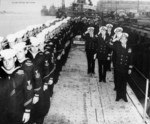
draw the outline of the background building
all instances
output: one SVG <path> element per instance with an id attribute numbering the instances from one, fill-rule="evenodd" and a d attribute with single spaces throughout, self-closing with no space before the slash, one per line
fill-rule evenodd
<path id="1" fill-rule="evenodd" d="M 97 10 L 100 11 L 115 11 L 119 9 L 123 9 L 127 11 L 128 12 L 133 12 L 131 11 L 137 12 L 135 11 L 144 12 L 150 12 L 150 0 L 99 0 L 98 4 L 97 5 Z"/>

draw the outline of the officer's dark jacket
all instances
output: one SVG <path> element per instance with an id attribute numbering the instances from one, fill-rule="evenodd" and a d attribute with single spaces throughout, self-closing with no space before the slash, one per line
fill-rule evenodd
<path id="1" fill-rule="evenodd" d="M 83 34 L 82 38 L 83 37 L 84 40 L 85 38 L 85 51 L 92 51 L 96 52 L 96 39 L 93 33 L 93 37 L 90 37 L 89 33 L 87 34 Z"/>
<path id="2" fill-rule="evenodd" d="M 5 101 L 8 97 L 8 103 L 4 103 L 9 106 L 7 106 L 7 120 L 11 122 L 8 123 L 21 122 L 22 122 L 23 113 L 25 112 L 25 109 L 31 109 L 32 107 L 32 97 L 33 99 L 32 85 L 28 83 L 27 76 L 26 78 L 26 73 L 21 69 L 20 68 L 16 68 L 14 72 L 11 74 L 9 74 L 5 71 L 6 70 L 1 68 L 0 71 L 0 81 L 1 87 L 5 88 L 4 89 L 0 91 L 1 94 L 0 95 L 6 95 L 6 97 Z M 5 109 L 4 107 L 3 109 Z"/>
<path id="3" fill-rule="evenodd" d="M 116 70 L 121 72 L 126 73 L 128 72 L 129 66 L 132 66 L 132 50 L 130 46 L 129 48 L 128 44 L 126 48 L 122 47 L 121 42 L 117 41 L 119 42 L 116 42 L 108 46 L 111 48 L 115 51 L 116 55 L 114 56 L 116 57 L 115 60 L 115 68 Z"/>
<path id="4" fill-rule="evenodd" d="M 108 37 L 105 37 L 105 39 L 103 39 L 101 34 L 97 37 L 97 41 L 96 39 L 97 43 L 96 47 L 97 45 L 96 51 L 97 49 L 97 58 L 101 60 L 107 60 L 108 59 L 109 49 L 107 45 L 108 39 Z"/>
<path id="5" fill-rule="evenodd" d="M 114 35 L 113 31 L 111 31 L 110 35 L 107 31 L 106 36 L 109 43 L 110 41 L 111 40 L 113 35 Z M 108 48 L 109 56 L 111 56 L 112 49 L 110 48 Z"/>
<path id="6" fill-rule="evenodd" d="M 110 40 L 114 34 L 112 30 L 110 35 L 107 31 L 106 36 L 108 38 L 109 42 Z"/>

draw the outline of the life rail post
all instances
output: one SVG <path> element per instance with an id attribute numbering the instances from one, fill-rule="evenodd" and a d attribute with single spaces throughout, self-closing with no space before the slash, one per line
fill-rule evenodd
<path id="1" fill-rule="evenodd" d="M 146 121 L 146 114 L 147 106 L 147 102 L 149 98 L 148 96 L 149 88 L 149 79 L 146 79 L 146 87 L 145 100 L 144 110 L 143 115 L 144 121 Z"/>

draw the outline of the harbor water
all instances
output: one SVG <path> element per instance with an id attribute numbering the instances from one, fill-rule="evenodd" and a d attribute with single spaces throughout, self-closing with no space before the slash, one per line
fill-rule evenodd
<path id="1" fill-rule="evenodd" d="M 39 14 L 0 14 L 0 36 L 4 36 L 4 37 L 8 35 L 9 34 L 11 34 L 23 29 L 24 29 L 30 25 L 42 24 L 49 20 L 54 19 L 55 19 L 55 16 L 42 16 Z"/>

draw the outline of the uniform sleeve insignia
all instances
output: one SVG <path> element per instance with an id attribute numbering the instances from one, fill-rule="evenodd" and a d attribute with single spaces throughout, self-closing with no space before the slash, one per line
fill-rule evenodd
<path id="1" fill-rule="evenodd" d="M 50 54 L 50 52 L 48 51 L 46 51 L 45 54 Z"/>
<path id="2" fill-rule="evenodd" d="M 27 61 L 25 64 L 28 66 L 32 66 L 34 64 L 30 61 Z"/>
<path id="3" fill-rule="evenodd" d="M 40 75 L 37 69 L 35 72 L 36 73 L 35 76 L 36 78 L 40 78 Z"/>
<path id="4" fill-rule="evenodd" d="M 24 71 L 22 70 L 18 70 L 17 73 L 19 75 L 23 75 L 24 73 Z"/>
<path id="5" fill-rule="evenodd" d="M 41 52 L 38 54 L 43 55 L 43 53 Z"/>
<path id="6" fill-rule="evenodd" d="M 47 60 L 45 62 L 45 66 L 49 66 L 49 64 Z"/>
<path id="7" fill-rule="evenodd" d="M 128 53 L 131 53 L 132 51 L 132 49 L 130 47 L 128 50 Z"/>
<path id="8" fill-rule="evenodd" d="M 31 90 L 32 88 L 32 86 L 30 80 L 26 82 L 28 83 L 27 87 L 27 90 Z"/>

